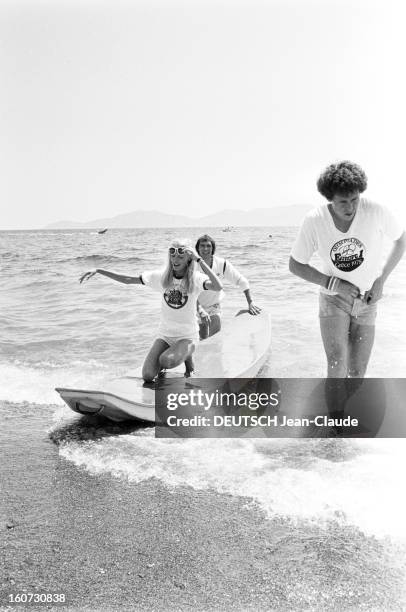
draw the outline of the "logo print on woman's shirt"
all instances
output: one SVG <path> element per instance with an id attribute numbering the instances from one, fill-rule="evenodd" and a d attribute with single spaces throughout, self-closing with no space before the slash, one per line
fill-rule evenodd
<path id="1" fill-rule="evenodd" d="M 186 304 L 188 300 L 188 295 L 183 293 L 178 289 L 174 288 L 165 290 L 164 297 L 165 301 L 170 308 L 177 309 L 182 308 Z"/>
<path id="2" fill-rule="evenodd" d="M 365 247 L 361 241 L 356 238 L 352 237 L 343 239 L 335 243 L 330 252 L 331 259 L 335 267 L 344 272 L 349 272 L 359 267 L 363 263 L 364 257 Z"/>

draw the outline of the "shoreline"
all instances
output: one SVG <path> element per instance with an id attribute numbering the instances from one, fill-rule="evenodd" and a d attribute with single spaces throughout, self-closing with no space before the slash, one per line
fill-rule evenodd
<path id="1" fill-rule="evenodd" d="M 8 605 L 8 593 L 66 593 L 65 610 L 138 610 L 142 611 L 185 610 L 209 611 L 322 610 L 357 610 L 400 609 L 404 603 L 404 562 L 394 544 L 366 536 L 354 527 L 331 523 L 325 527 L 308 522 L 293 522 L 277 517 L 269 519 L 249 500 L 207 490 L 199 491 L 186 487 L 171 490 L 155 479 L 135 484 L 106 475 L 94 476 L 60 457 L 57 448 L 44 430 L 50 413 L 45 407 L 31 405 L 24 417 L 24 428 L 19 428 L 20 414 L 7 418 L 1 436 L 7 446 L 0 473 L 5 482 L 6 502 L 1 518 L 1 539 L 6 570 L 1 586 L 0 609 L 59 609 L 61 605 Z M 26 451 L 20 452 L 23 437 Z"/>

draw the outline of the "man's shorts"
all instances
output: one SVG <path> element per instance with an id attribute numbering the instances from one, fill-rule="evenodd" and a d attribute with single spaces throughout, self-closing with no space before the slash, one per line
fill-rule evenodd
<path id="1" fill-rule="evenodd" d="M 375 321 L 377 312 L 377 303 L 371 304 L 367 304 L 359 298 L 346 297 L 336 294 L 332 295 L 320 292 L 319 301 L 319 318 L 327 318 L 348 317 L 356 323 L 360 325 L 375 325 Z"/>
<path id="2" fill-rule="evenodd" d="M 222 312 L 220 303 L 216 303 L 206 307 L 202 306 L 204 309 L 210 316 L 217 315 L 221 317 Z M 199 314 L 197 314 L 199 322 L 202 322 L 202 320 Z"/>

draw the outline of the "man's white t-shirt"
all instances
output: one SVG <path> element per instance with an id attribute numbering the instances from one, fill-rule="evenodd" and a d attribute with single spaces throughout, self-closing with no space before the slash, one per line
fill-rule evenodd
<path id="1" fill-rule="evenodd" d="M 168 288 L 164 289 L 162 285 L 163 270 L 155 270 L 141 273 L 141 280 L 143 284 L 157 291 L 161 292 L 162 296 L 161 305 L 161 313 L 160 324 L 158 330 L 158 335 L 170 337 L 178 337 L 189 338 L 198 334 L 198 324 L 196 314 L 196 305 L 198 296 L 204 289 L 204 282 L 208 280 L 206 276 L 199 272 L 194 272 L 194 292 L 186 294 L 184 280 L 173 278 L 172 282 Z"/>
<path id="2" fill-rule="evenodd" d="M 320 271 L 329 276 L 334 276 L 348 281 L 357 286 L 362 294 L 370 289 L 373 283 L 379 275 L 384 264 L 383 257 L 384 236 L 393 241 L 401 236 L 403 229 L 389 210 L 383 206 L 361 197 L 355 215 L 348 232 L 342 232 L 337 229 L 327 205 L 321 206 L 309 212 L 304 220 L 291 252 L 291 256 L 300 263 L 308 264 L 313 254 L 317 252 L 321 260 Z M 321 292 L 331 293 L 322 287 Z"/>
<path id="3" fill-rule="evenodd" d="M 249 284 L 247 280 L 229 261 L 213 255 L 213 263 L 211 269 L 214 274 L 222 280 L 224 279 L 233 285 L 238 287 L 243 291 L 249 288 Z M 224 297 L 224 290 L 218 291 L 208 290 L 203 292 L 199 296 L 199 302 L 204 309 L 205 309 L 215 304 L 220 304 Z"/>

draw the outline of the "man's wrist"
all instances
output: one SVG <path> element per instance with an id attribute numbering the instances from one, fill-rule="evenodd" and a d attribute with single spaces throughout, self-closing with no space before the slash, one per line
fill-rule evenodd
<path id="1" fill-rule="evenodd" d="M 327 282 L 326 289 L 333 292 L 336 292 L 340 283 L 340 279 L 338 277 L 332 276 L 330 277 L 329 277 Z"/>

